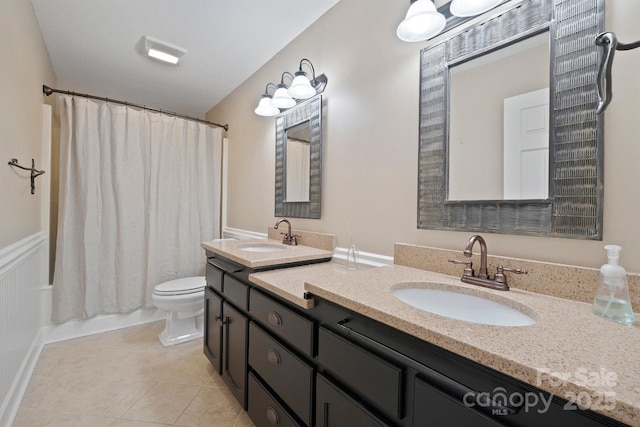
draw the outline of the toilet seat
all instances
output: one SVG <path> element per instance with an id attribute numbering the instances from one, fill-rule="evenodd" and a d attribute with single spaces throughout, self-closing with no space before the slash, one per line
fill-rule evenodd
<path id="1" fill-rule="evenodd" d="M 158 284 L 154 289 L 155 294 L 164 296 L 179 295 L 185 295 L 202 292 L 206 284 L 206 279 L 203 277 L 186 277 L 184 278 L 176 279 Z"/>

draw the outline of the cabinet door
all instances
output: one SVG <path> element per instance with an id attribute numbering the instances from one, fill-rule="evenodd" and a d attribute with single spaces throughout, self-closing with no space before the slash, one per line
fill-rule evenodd
<path id="1" fill-rule="evenodd" d="M 359 427 L 380 427 L 388 425 L 370 413 L 325 378 L 322 374 L 317 374 L 316 387 L 316 427 L 336 427 L 340 426 Z"/>
<path id="2" fill-rule="evenodd" d="M 204 337 L 203 341 L 204 347 L 204 353 L 216 371 L 220 374 L 222 373 L 222 299 L 209 288 L 205 288 L 204 327 Z"/>
<path id="3" fill-rule="evenodd" d="M 247 409 L 247 352 L 248 320 L 243 314 L 232 307 L 229 303 L 223 302 L 223 378 L 228 387 L 245 410 Z"/>
<path id="4" fill-rule="evenodd" d="M 414 401 L 413 405 L 414 411 L 414 417 L 413 426 L 418 427 L 426 426 L 435 427 L 465 426 L 482 427 L 499 427 L 504 425 L 495 420 L 493 420 L 487 416 L 478 412 L 471 408 L 464 405 L 460 399 L 456 399 L 452 396 L 447 394 L 423 380 L 416 378 L 414 383 L 415 389 Z"/>

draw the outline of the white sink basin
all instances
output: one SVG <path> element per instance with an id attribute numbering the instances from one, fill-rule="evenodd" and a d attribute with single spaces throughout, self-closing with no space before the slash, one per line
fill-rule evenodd
<path id="1" fill-rule="evenodd" d="M 392 295 L 402 301 L 419 309 L 438 315 L 479 324 L 503 326 L 526 326 L 535 324 L 536 320 L 531 316 L 517 309 L 503 303 L 473 295 L 447 290 L 415 287 L 413 288 L 401 288 L 392 290 Z"/>
<path id="2" fill-rule="evenodd" d="M 275 252 L 282 251 L 286 249 L 283 245 L 265 244 L 251 244 L 253 245 L 243 246 L 238 248 L 239 250 L 249 252 L 258 252 L 262 253 Z"/>

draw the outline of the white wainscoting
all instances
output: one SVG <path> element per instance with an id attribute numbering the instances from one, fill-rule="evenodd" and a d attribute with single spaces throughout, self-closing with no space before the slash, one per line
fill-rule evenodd
<path id="1" fill-rule="evenodd" d="M 14 417 L 42 348 L 40 336 L 42 323 L 41 312 L 40 290 L 47 281 L 48 252 L 44 233 L 39 232 L 0 250 L 0 403 L 0 426 L 10 426 Z"/>
<path id="2" fill-rule="evenodd" d="M 222 234 L 223 238 L 231 238 L 240 240 L 255 239 L 267 239 L 267 233 L 261 233 L 245 230 L 228 227 L 224 226 Z"/>

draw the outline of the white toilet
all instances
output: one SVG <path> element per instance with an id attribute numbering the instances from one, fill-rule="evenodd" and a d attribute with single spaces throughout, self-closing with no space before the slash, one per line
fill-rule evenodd
<path id="1" fill-rule="evenodd" d="M 164 348 L 199 338 L 203 336 L 204 296 L 204 288 L 207 282 L 203 275 L 198 277 L 186 277 L 161 283 L 155 286 L 152 296 L 153 301 L 156 307 L 166 312 L 165 328 L 158 337 Z"/>

